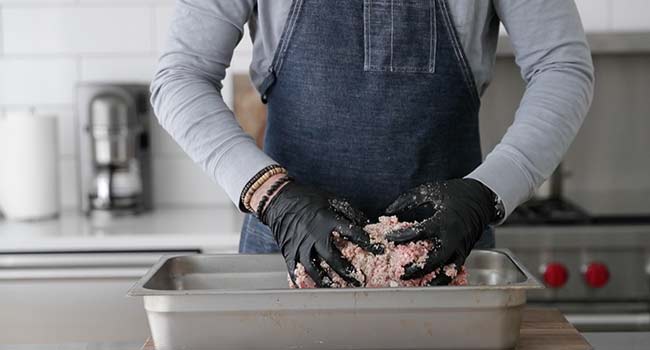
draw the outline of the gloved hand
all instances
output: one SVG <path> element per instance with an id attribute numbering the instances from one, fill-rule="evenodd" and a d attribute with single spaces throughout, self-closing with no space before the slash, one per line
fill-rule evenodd
<path id="1" fill-rule="evenodd" d="M 424 219 L 411 227 L 392 232 L 387 235 L 387 239 L 398 244 L 422 240 L 428 240 L 434 243 L 423 266 L 408 264 L 401 278 L 405 280 L 422 277 L 436 269 L 452 263 L 458 268 L 464 265 L 465 260 L 487 226 L 495 218 L 495 194 L 481 183 L 472 179 L 456 179 L 448 181 L 424 184 L 407 192 L 402 195 L 385 210 L 388 215 L 397 215 L 406 211 L 426 205 L 433 206 L 433 215 Z M 428 284 L 433 285 L 446 285 L 452 280 L 442 272 Z"/>
<path id="2" fill-rule="evenodd" d="M 262 221 L 270 227 L 284 257 L 291 277 L 295 281 L 294 272 L 298 261 L 304 266 L 307 273 L 314 281 L 318 287 L 329 287 L 332 281 L 320 264 L 323 260 L 339 275 L 346 281 L 356 286 L 361 286 L 360 282 L 354 277 L 357 272 L 350 262 L 345 259 L 332 241 L 332 231 L 338 232 L 341 237 L 354 243 L 374 254 L 383 254 L 384 247 L 380 244 L 372 244 L 369 237 L 362 227 L 367 221 L 364 214 L 355 209 L 347 202 L 335 199 L 312 187 L 290 182 L 279 190 L 271 200 L 267 208 L 262 215 Z"/>

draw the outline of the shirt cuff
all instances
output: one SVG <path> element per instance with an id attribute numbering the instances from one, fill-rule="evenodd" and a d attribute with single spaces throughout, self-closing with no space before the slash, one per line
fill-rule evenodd
<path id="1" fill-rule="evenodd" d="M 232 202 L 239 208 L 241 193 L 247 182 L 259 172 L 268 166 L 278 164 L 261 150 L 257 146 L 254 142 L 243 142 L 236 145 L 223 155 L 220 161 L 221 165 L 219 170 L 216 175 L 217 181 L 224 189 Z"/>
<path id="2" fill-rule="evenodd" d="M 466 177 L 479 181 L 495 193 L 502 202 L 505 210 L 505 214 L 503 218 L 498 224 L 503 223 L 516 207 L 528 199 L 529 199 L 533 192 L 533 187 L 526 174 L 518 164 L 508 156 L 497 153 L 493 153 L 488 156 L 484 163 L 478 167 Z"/>

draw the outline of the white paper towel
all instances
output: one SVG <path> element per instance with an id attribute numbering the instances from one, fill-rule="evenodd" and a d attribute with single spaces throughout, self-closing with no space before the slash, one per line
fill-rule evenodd
<path id="1" fill-rule="evenodd" d="M 34 220 L 53 217 L 59 213 L 59 187 L 57 121 L 56 116 L 38 116 L 26 113 L 17 113 L 7 113 L 2 126 L 2 146 L 3 150 L 0 158 L 2 175 L 0 179 L 0 205 L 6 217 L 11 220 Z"/>

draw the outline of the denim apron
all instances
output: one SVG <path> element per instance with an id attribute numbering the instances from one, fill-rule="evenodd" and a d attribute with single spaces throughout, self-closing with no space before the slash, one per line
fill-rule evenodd
<path id="1" fill-rule="evenodd" d="M 463 177 L 479 165 L 481 160 L 478 120 L 480 102 L 473 76 L 462 49 L 445 0 L 293 0 L 285 27 L 267 77 L 261 87 L 262 97 L 268 104 L 268 117 L 264 148 L 266 153 L 286 168 L 295 179 L 347 199 L 370 217 L 376 217 L 400 194 L 422 183 Z M 269 228 L 248 214 L 243 225 L 240 247 L 241 253 L 269 253 L 279 251 Z M 487 229 L 476 247 L 488 248 L 494 245 L 493 230 Z"/>

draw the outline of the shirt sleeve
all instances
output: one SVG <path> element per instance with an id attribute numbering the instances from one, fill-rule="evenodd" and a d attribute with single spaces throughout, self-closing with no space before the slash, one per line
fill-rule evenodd
<path id="1" fill-rule="evenodd" d="M 514 120 L 501 141 L 486 158 L 484 163 L 467 176 L 481 182 L 494 191 L 503 202 L 507 216 L 520 204 L 527 200 L 541 183 L 552 174 L 573 141 L 588 111 L 593 96 L 594 74 L 590 51 L 575 3 L 571 0 L 493 0 L 494 6 L 512 41 L 516 60 L 527 86 Z"/>
<path id="2" fill-rule="evenodd" d="M 243 131 L 221 96 L 222 83 L 236 46 L 243 36 L 243 27 L 253 11 L 256 0 L 179 0 L 177 2 L 165 48 L 160 58 L 155 76 L 151 84 L 152 104 L 159 122 L 189 156 L 223 188 L 234 203 L 238 205 L 242 189 L 251 178 L 265 167 L 276 163 L 257 147 L 253 139 Z"/>

